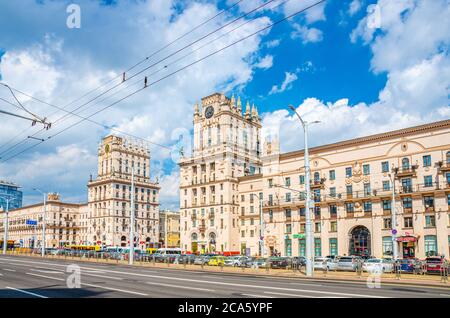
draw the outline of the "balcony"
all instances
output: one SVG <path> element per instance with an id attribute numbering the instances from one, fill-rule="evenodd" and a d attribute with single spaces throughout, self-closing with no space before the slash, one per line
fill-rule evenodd
<path id="1" fill-rule="evenodd" d="M 199 231 L 203 233 L 204 232 L 206 231 L 206 226 L 204 225 L 200 225 L 199 227 Z"/>
<path id="2" fill-rule="evenodd" d="M 443 173 L 446 172 L 450 172 L 450 162 L 438 162 L 439 167 L 439 171 Z"/>
<path id="3" fill-rule="evenodd" d="M 416 165 L 412 165 L 411 167 L 407 167 L 397 168 L 396 171 L 396 176 L 397 178 L 410 177 L 416 177 L 416 170 L 418 166 Z"/>
<path id="4" fill-rule="evenodd" d="M 193 220 L 193 221 L 197 219 L 196 214 L 192 214 L 191 216 L 191 220 Z"/>
<path id="5" fill-rule="evenodd" d="M 313 189 L 322 189 L 326 186 L 325 185 L 326 178 L 322 178 L 319 180 L 311 180 L 310 183 L 310 188 Z"/>

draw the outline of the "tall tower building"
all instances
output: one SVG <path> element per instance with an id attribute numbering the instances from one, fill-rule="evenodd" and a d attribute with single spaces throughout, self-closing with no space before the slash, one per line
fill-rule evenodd
<path id="1" fill-rule="evenodd" d="M 110 246 L 125 246 L 129 244 L 129 226 L 131 211 L 131 171 L 134 166 L 135 191 L 134 196 L 135 210 L 135 224 L 136 246 L 141 248 L 157 246 L 159 238 L 159 192 L 160 188 L 158 184 L 150 181 L 150 154 L 146 146 L 117 136 L 110 135 L 104 138 L 98 149 L 98 174 L 96 179 L 88 181 L 88 196 L 89 214 L 87 218 L 88 230 L 86 237 L 87 244 L 96 244 Z"/>
<path id="2" fill-rule="evenodd" d="M 190 158 L 181 158 L 180 163 L 180 169 L 181 247 L 183 251 L 198 252 L 213 252 L 240 253 L 239 224 L 238 178 L 247 175 L 260 173 L 261 165 L 261 138 L 260 133 L 261 123 L 256 106 L 252 106 L 247 102 L 244 110 L 240 98 L 228 98 L 222 94 L 216 93 L 201 99 L 201 105 L 195 104 L 193 117 L 194 131 L 193 150 Z"/>

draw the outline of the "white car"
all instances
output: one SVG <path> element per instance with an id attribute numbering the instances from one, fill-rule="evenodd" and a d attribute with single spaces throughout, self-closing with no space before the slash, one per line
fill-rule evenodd
<path id="1" fill-rule="evenodd" d="M 234 267 L 241 266 L 244 264 L 247 259 L 247 257 L 243 256 L 233 256 L 225 259 L 224 264 L 226 266 L 232 266 Z"/>
<path id="2" fill-rule="evenodd" d="M 362 269 L 367 272 L 373 273 L 376 272 L 380 273 L 391 272 L 393 271 L 394 267 L 393 261 L 389 259 L 371 258 L 364 262 Z"/>
<path id="3" fill-rule="evenodd" d="M 327 270 L 335 270 L 337 266 L 337 262 L 336 262 L 329 258 L 325 257 L 316 257 L 315 256 L 313 265 L 314 269 Z"/>

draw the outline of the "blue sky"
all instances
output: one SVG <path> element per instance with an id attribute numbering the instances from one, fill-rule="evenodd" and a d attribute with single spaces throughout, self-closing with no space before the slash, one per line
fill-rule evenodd
<path id="1" fill-rule="evenodd" d="M 257 104 L 265 127 L 271 127 L 278 131 L 282 152 L 302 148 L 301 138 L 297 138 L 298 124 L 286 108 L 289 103 L 298 106 L 298 111 L 309 120 L 318 119 L 323 123 L 311 131 L 312 146 L 437 120 L 449 118 L 450 61 L 448 55 L 450 16 L 448 2 L 443 0 L 329 0 L 325 4 L 313 8 L 180 73 L 93 117 L 96 121 L 172 148 L 177 139 L 176 130 L 191 131 L 193 104 L 202 97 L 217 91 L 239 95 L 244 101 Z M 63 107 L 106 80 L 114 78 L 126 68 L 236 1 L 232 0 L 205 1 L 156 0 L 150 1 L 73 1 L 81 7 L 81 29 L 70 29 L 66 27 L 67 7 L 72 1 L 41 1 L 26 0 L 18 2 L 0 2 L 0 75 L 3 82 L 48 102 Z M 109 130 L 84 122 L 35 148 L 19 153 L 35 143 L 25 137 L 38 131 L 39 127 L 30 128 L 27 122 L 2 115 L 0 131 L 0 177 L 23 185 L 26 203 L 36 202 L 41 198 L 30 189 L 38 187 L 61 193 L 64 200 L 82 203 L 86 198 L 86 183 L 91 173 L 95 174 L 97 144 Z M 244 19 L 246 25 L 197 52 L 191 47 L 184 51 L 193 55 L 150 77 L 155 79 L 315 2 L 311 0 L 290 0 L 279 6 L 283 1 L 277 0 Z M 178 169 L 167 148 L 151 146 L 153 177 L 162 183 L 162 207 L 175 208 L 178 204 Z M 269 0 L 243 0 L 232 11 L 220 16 L 155 56 L 153 60 L 163 57 Z M 51 131 L 37 134 L 46 139 L 78 120 L 75 116 L 57 123 L 62 113 L 47 105 L 19 96 L 22 102 L 31 110 L 56 122 Z M 132 91 L 128 88 L 104 101 L 97 101 L 78 114 L 86 116 Z M 0 89 L 0 97 L 12 101 L 11 94 Z M 71 110 L 87 101 L 87 97 L 68 106 Z M 0 109 L 15 111 L 10 105 L 0 102 Z"/>

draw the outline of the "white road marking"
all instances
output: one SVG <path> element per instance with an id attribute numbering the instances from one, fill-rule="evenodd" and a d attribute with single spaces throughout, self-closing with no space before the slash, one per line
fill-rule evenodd
<path id="1" fill-rule="evenodd" d="M 266 294 L 270 294 L 284 296 L 289 296 L 303 298 L 343 298 L 341 297 L 319 297 L 308 295 L 291 294 L 287 293 L 269 292 L 263 292 Z"/>
<path id="2" fill-rule="evenodd" d="M 272 297 L 267 295 L 263 295 L 247 294 L 242 294 L 240 295 L 247 296 L 257 298 L 274 298 L 276 297 Z"/>
<path id="3" fill-rule="evenodd" d="M 31 271 L 42 272 L 40 273 L 55 274 L 62 274 L 63 272 L 55 270 L 48 270 L 34 269 L 30 269 Z"/>
<path id="4" fill-rule="evenodd" d="M 9 289 L 24 293 L 30 295 L 41 298 L 48 298 L 48 297 L 41 295 L 31 292 L 20 289 L 15 288 L 6 286 L 7 289 Z"/>
<path id="5" fill-rule="evenodd" d="M 16 272 L 16 270 L 5 268 L 3 268 L 4 271 L 15 272 Z"/>
<path id="6" fill-rule="evenodd" d="M 146 284 L 162 286 L 169 287 L 184 289 L 197 290 L 201 291 L 214 292 L 214 290 L 202 288 L 193 287 L 183 286 L 169 284 L 159 283 L 150 282 L 146 282 Z"/>
<path id="7" fill-rule="evenodd" d="M 123 279 L 118 277 L 114 277 L 102 275 L 93 274 L 89 273 L 81 272 L 81 276 L 85 276 L 83 275 L 90 276 L 104 278 L 116 280 L 123 280 Z"/>
<path id="8" fill-rule="evenodd" d="M 148 296 L 147 294 L 131 291 L 127 290 L 119 289 L 108 287 L 97 285 L 85 283 L 81 283 L 81 285 L 93 287 L 103 289 L 115 291 L 120 291 L 118 292 L 133 294 L 135 295 Z M 44 278 L 56 280 L 60 281 L 64 281 L 64 279 L 57 278 L 53 277 L 31 273 L 26 273 L 26 274 Z"/>

